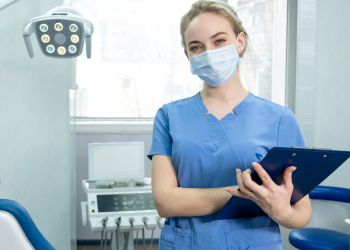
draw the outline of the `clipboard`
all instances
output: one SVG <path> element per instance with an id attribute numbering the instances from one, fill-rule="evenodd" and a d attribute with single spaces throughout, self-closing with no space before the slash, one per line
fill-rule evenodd
<path id="1" fill-rule="evenodd" d="M 293 172 L 292 178 L 294 187 L 291 199 L 291 204 L 294 204 L 310 192 L 336 170 L 350 157 L 350 151 L 345 151 L 321 149 L 297 148 L 273 147 L 268 153 L 260 162 L 262 166 L 267 172 L 275 183 L 279 185 L 283 180 L 283 171 L 289 166 L 296 166 L 297 170 Z M 255 170 L 253 170 L 251 176 L 253 180 L 259 184 L 263 184 Z"/>
<path id="2" fill-rule="evenodd" d="M 273 147 L 263 159 L 259 162 L 268 173 L 276 184 L 281 184 L 283 180 L 283 171 L 289 166 L 296 166 L 297 170 L 293 172 L 292 178 L 294 187 L 291 199 L 291 204 L 293 205 L 303 197 L 308 194 L 346 161 L 350 156 L 350 151 L 345 151 L 321 149 L 295 148 L 277 147 Z M 214 218 L 218 220 L 222 219 L 256 217 L 266 215 L 262 209 L 251 200 L 241 198 L 234 196 L 225 204 L 225 206 L 214 215 Z M 255 170 L 252 169 L 251 178 L 259 184 L 263 184 Z"/>

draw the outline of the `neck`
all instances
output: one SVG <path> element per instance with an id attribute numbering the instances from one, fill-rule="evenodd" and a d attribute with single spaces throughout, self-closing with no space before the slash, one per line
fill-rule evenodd
<path id="1" fill-rule="evenodd" d="M 201 94 L 202 98 L 207 99 L 217 99 L 221 101 L 229 101 L 233 99 L 240 99 L 247 95 L 248 91 L 244 89 L 241 82 L 239 78 L 238 72 L 236 72 L 233 77 L 229 80 L 229 82 L 222 86 L 218 87 L 212 87 L 207 84 L 204 84 L 203 91 L 202 89 Z"/>

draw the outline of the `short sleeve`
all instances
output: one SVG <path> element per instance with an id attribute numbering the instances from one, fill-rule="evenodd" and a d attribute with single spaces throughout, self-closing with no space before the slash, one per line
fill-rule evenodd
<path id="1" fill-rule="evenodd" d="M 303 147 L 305 146 L 304 141 L 302 134 L 295 117 L 291 110 L 288 108 L 286 108 L 283 113 L 280 120 L 278 130 L 277 146 L 284 147 Z"/>
<path id="2" fill-rule="evenodd" d="M 159 109 L 155 117 L 153 127 L 153 131 L 151 148 L 149 153 L 147 156 L 151 161 L 153 156 L 154 155 L 162 155 L 171 156 L 172 152 L 172 140 L 171 136 L 169 132 L 169 120 L 168 118 L 166 106 L 164 105 L 163 107 Z"/>

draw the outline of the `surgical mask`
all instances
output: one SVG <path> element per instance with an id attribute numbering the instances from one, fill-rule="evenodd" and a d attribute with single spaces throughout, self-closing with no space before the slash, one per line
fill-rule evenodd
<path id="1" fill-rule="evenodd" d="M 236 70 L 240 60 L 239 56 L 236 49 L 236 46 L 232 44 L 219 49 L 209 50 L 197 55 L 190 57 L 191 72 L 196 75 L 205 82 L 209 85 L 213 87 L 218 87 L 223 85 L 226 81 L 230 79 Z"/>

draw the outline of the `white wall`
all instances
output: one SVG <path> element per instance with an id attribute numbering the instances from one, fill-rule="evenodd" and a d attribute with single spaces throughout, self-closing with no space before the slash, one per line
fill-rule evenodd
<path id="1" fill-rule="evenodd" d="M 350 1 L 344 0 L 329 1 L 327 0 L 306 0 L 304 1 L 299 1 L 298 16 L 297 72 L 296 93 L 296 115 L 300 122 L 308 146 L 338 149 L 350 150 L 350 134 L 348 130 L 350 126 L 350 114 L 348 96 L 350 92 L 349 75 L 350 62 L 348 60 L 350 52 L 348 25 L 350 21 L 350 17 L 347 12 L 350 8 Z M 350 187 L 350 183 L 348 179 L 350 176 L 349 162 L 338 170 L 322 184 L 330 185 Z"/>
<path id="2" fill-rule="evenodd" d="M 31 1 L 20 1 L 0 13 L 0 128 L 0 180 L 0 197 L 14 199 L 24 205 L 40 230 L 49 241 L 58 249 L 70 249 L 71 229 L 71 211 L 70 207 L 71 179 L 70 137 L 68 113 L 68 90 L 72 77 L 72 62 L 43 57 L 36 45 L 34 59 L 30 59 L 24 45 L 22 34 L 23 26 L 28 19 L 44 14 L 53 7 L 59 5 L 63 1 L 55 0 L 35 0 Z"/>
<path id="3" fill-rule="evenodd" d="M 296 91 L 295 111 L 305 137 L 307 146 L 316 147 L 350 150 L 350 106 L 349 102 L 350 86 L 349 82 L 350 56 L 350 35 L 348 26 L 350 22 L 350 0 L 303 0 L 298 2 L 297 52 Z M 350 217 L 350 206 L 337 203 L 332 204 L 318 201 L 312 201 L 313 216 L 309 226 L 317 226 L 331 228 L 341 231 L 350 233 L 350 228 L 344 222 L 344 217 Z M 348 160 L 342 167 L 334 172 L 322 185 L 338 186 L 350 188 L 350 161 Z M 289 230 L 284 230 L 284 236 L 287 240 Z M 286 249 L 293 249 L 288 244 Z"/>
<path id="4" fill-rule="evenodd" d="M 350 1 L 346 0 L 338 0 L 334 1 L 322 0 L 317 2 L 317 53 L 317 92 L 315 121 L 314 144 L 320 147 L 329 147 L 337 149 L 350 150 L 350 104 L 349 100 L 350 90 L 350 70 L 350 34 L 349 29 L 350 17 L 349 13 L 350 7 Z M 350 188 L 350 160 L 343 167 L 338 170 L 325 181 L 324 184 Z"/>

